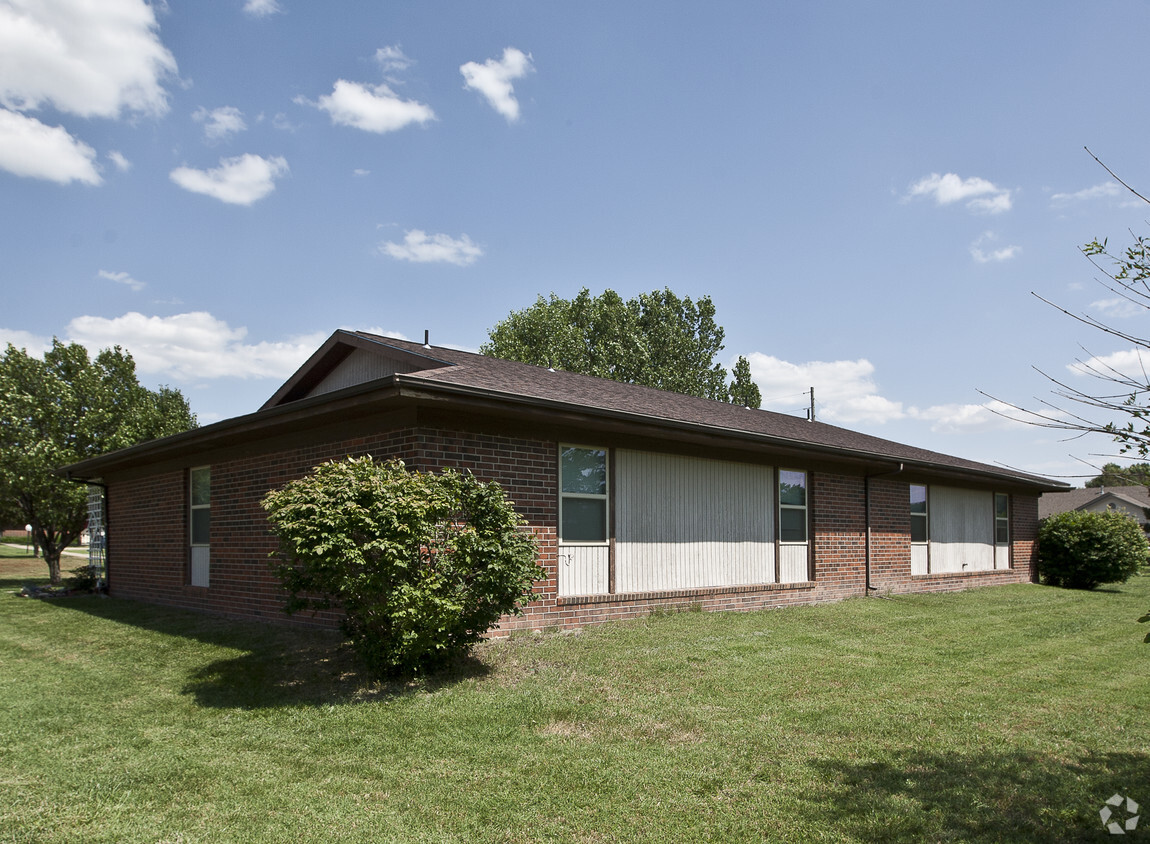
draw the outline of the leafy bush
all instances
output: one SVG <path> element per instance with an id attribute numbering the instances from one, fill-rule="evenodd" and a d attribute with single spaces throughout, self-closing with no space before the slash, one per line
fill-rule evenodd
<path id="1" fill-rule="evenodd" d="M 70 576 L 66 581 L 66 585 L 71 591 L 84 592 L 96 592 L 99 585 L 99 581 L 91 567 L 85 565 L 71 569 Z"/>
<path id="2" fill-rule="evenodd" d="M 1140 526 L 1126 514 L 1114 511 L 1099 513 L 1073 511 L 1054 515 L 1044 520 L 1038 531 L 1039 571 L 1044 581 L 1051 585 L 1073 588 L 1092 589 L 1102 583 L 1125 582 L 1146 563 L 1150 552 L 1145 535 Z"/>
<path id="3" fill-rule="evenodd" d="M 536 561 L 536 543 L 498 484 L 481 482 L 470 475 L 447 470 L 440 474 L 409 472 L 400 460 L 377 464 L 369 456 L 322 464 L 310 474 L 268 494 L 262 502 L 280 544 L 280 561 L 272 565 L 289 594 L 286 612 L 332 608 L 343 611 L 342 628 L 369 666 L 385 675 L 435 670 L 464 652 L 507 613 L 519 613 L 519 604 L 533 599 L 532 584 L 545 574 Z"/>

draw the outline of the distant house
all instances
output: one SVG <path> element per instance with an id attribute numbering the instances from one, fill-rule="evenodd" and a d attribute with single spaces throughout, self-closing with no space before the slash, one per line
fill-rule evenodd
<path id="1" fill-rule="evenodd" d="M 1088 488 L 1057 492 L 1047 492 L 1042 495 L 1039 502 L 1039 518 L 1043 519 L 1053 514 L 1078 510 L 1096 512 L 1115 510 L 1126 513 L 1136 520 L 1146 530 L 1150 530 L 1150 490 L 1145 486 L 1119 486 Z"/>
<path id="2" fill-rule="evenodd" d="M 1044 478 L 925 450 L 795 417 L 364 333 L 338 331 L 257 412 L 78 463 L 61 471 L 106 488 L 108 579 L 112 595 L 248 618 L 281 619 L 283 595 L 267 564 L 275 545 L 260 503 L 265 494 L 325 461 L 363 454 L 401 459 L 420 471 L 454 467 L 500 482 L 537 536 L 546 575 L 524 617 L 505 620 L 504 627 L 568 627 L 647 614 L 655 606 L 737 610 L 826 601 L 873 593 L 936 591 L 1032 580 L 1040 494 L 1067 488 Z"/>

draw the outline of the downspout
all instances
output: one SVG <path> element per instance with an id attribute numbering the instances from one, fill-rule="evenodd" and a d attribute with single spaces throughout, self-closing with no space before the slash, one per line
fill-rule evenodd
<path id="1" fill-rule="evenodd" d="M 871 582 L 871 550 L 872 540 L 871 535 L 872 531 L 871 522 L 870 497 L 870 482 L 872 478 L 891 476 L 901 474 L 904 469 L 904 464 L 900 462 L 897 469 L 873 474 L 864 475 L 864 501 L 865 523 L 865 546 L 864 557 L 865 581 L 864 596 L 869 596 L 875 589 Z"/>

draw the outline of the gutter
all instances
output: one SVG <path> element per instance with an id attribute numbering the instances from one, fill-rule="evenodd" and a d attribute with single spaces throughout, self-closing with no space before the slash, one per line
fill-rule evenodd
<path id="1" fill-rule="evenodd" d="M 870 482 L 872 478 L 893 476 L 900 474 L 904 471 L 904 464 L 900 462 L 897 469 L 890 471 L 864 475 L 864 502 L 865 524 L 865 544 L 864 559 L 865 579 L 864 596 L 868 596 L 877 589 L 871 583 L 871 558 L 872 536 L 870 497 Z"/>

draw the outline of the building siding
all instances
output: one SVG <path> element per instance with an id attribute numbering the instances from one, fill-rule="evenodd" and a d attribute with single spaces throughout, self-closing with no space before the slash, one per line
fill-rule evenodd
<path id="1" fill-rule="evenodd" d="M 810 471 L 810 541 L 789 582 L 775 583 L 773 567 L 750 560 L 745 542 L 759 555 L 774 532 L 773 471 L 768 467 L 734 464 L 636 452 L 620 461 L 620 478 L 628 461 L 639 467 L 633 480 L 616 480 L 619 495 L 627 487 L 645 509 L 662 500 L 700 552 L 702 579 L 691 580 L 691 560 L 680 555 L 692 542 L 666 543 L 659 539 L 661 513 L 646 509 L 627 513 L 636 520 L 625 528 L 620 517 L 618 542 L 632 541 L 644 556 L 634 566 L 652 572 L 647 580 L 618 581 L 615 594 L 606 593 L 602 571 L 578 587 L 596 594 L 559 594 L 561 549 L 558 543 L 558 456 L 556 441 L 415 425 L 375 435 L 344 438 L 211 462 L 210 587 L 189 586 L 186 469 L 159 472 L 139 478 L 108 478 L 110 594 L 235 617 L 333 626 L 339 618 L 333 613 L 288 617 L 281 611 L 284 597 L 268 562 L 276 546 L 260 503 L 265 494 L 328 460 L 370 454 L 377 459 L 402 458 L 409 467 L 425 471 L 456 468 L 499 483 L 528 522 L 539 543 L 539 561 L 546 575 L 535 587 L 538 597 L 520 617 L 504 618 L 499 633 L 519 628 L 563 628 L 643 616 L 656 609 L 750 610 L 836 600 L 866 594 L 866 560 L 869 553 L 872 590 L 880 593 L 948 590 L 1032 580 L 1037 519 L 1037 497 L 1016 494 L 1011 500 L 1012 569 L 912 576 L 907 482 L 896 479 Z M 661 479 L 675 478 L 681 505 L 667 506 L 670 486 L 660 489 Z M 767 514 L 768 524 L 745 521 L 752 509 Z M 729 482 L 741 485 L 740 492 L 724 493 L 720 487 Z"/>

